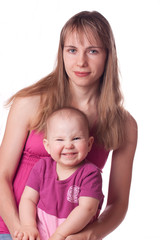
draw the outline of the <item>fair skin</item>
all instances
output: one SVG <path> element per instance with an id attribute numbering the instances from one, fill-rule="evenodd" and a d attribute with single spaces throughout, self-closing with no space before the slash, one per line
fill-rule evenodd
<path id="1" fill-rule="evenodd" d="M 1 164 L 0 173 L 0 208 L 1 214 L 5 221 L 13 237 L 14 231 L 20 227 L 20 223 L 14 198 L 12 191 L 12 182 L 24 145 L 31 124 L 34 119 L 35 113 L 39 107 L 40 101 L 40 96 L 31 96 L 33 97 L 21 98 L 15 100 L 12 106 L 9 114 L 5 133 L 0 152 L 0 166 Z M 127 211 L 128 205 L 130 187 L 132 172 L 132 167 L 137 141 L 137 124 L 133 117 L 129 115 L 125 126 L 127 137 L 125 144 L 118 149 L 113 151 L 110 178 L 107 206 L 105 210 L 98 219 L 98 220 L 88 226 L 76 235 L 71 235 L 67 237 L 67 240 L 96 240 L 101 239 L 106 236 L 116 228 L 122 221 Z M 74 78 L 69 73 L 69 71 L 73 72 L 70 68 L 67 62 L 68 58 L 68 52 L 65 53 L 66 47 L 65 47 L 63 52 L 65 66 L 69 75 L 70 87 L 72 96 L 72 106 L 76 107 L 85 112 L 89 121 L 91 127 L 97 118 L 96 106 L 98 91 L 97 89 L 99 81 L 98 77 L 95 82 L 90 79 L 92 84 L 89 83 L 87 76 L 77 76 L 73 73 Z M 104 57 L 105 53 L 94 55 L 95 60 L 93 61 L 86 55 L 86 51 L 90 45 L 92 48 L 94 44 L 91 44 L 85 36 L 82 43 L 78 42 L 75 39 L 73 43 L 68 41 L 70 33 L 65 42 L 65 46 L 70 46 L 75 46 L 80 53 L 74 57 L 73 66 L 75 70 L 85 72 L 85 68 L 89 72 L 93 64 L 100 61 L 104 63 Z M 94 66 L 97 72 L 98 70 L 95 64 Z M 87 83 L 85 86 L 85 80 Z"/>
<path id="2" fill-rule="evenodd" d="M 62 112 L 62 115 L 53 117 L 48 122 L 48 126 L 49 130 L 47 135 L 47 139 L 44 139 L 44 145 L 46 150 L 52 157 L 57 163 L 57 173 L 60 180 L 66 179 L 80 166 L 82 162 L 86 157 L 88 153 L 91 149 L 93 141 L 93 136 L 89 137 L 88 128 L 85 123 L 83 119 L 78 116 L 65 116 Z"/>
<path id="3" fill-rule="evenodd" d="M 83 165 L 83 161 L 86 157 L 92 146 L 93 141 L 93 137 L 89 137 L 88 129 L 86 126 L 86 122 L 78 115 L 74 115 L 68 111 L 69 115 L 61 114 L 56 114 L 50 118 L 48 122 L 47 139 L 44 139 L 44 145 L 47 151 L 57 163 L 56 168 L 59 181 L 66 179 L 73 174 L 82 163 Z M 64 222 L 57 228 L 55 233 L 49 239 L 59 240 L 63 240 L 69 235 L 78 232 L 85 227 L 96 213 L 98 208 L 99 200 L 89 197 L 79 197 L 79 205 L 72 211 Z M 36 208 L 39 198 L 39 193 L 30 187 L 26 187 L 22 196 L 19 207 L 20 217 L 22 226 L 20 230 L 15 232 L 15 237 L 18 237 L 18 239 L 31 239 L 39 239 L 39 235 L 38 230 L 36 224 Z"/>
<path id="4" fill-rule="evenodd" d="M 72 105 L 78 108 L 84 112 L 89 119 L 89 121 L 92 128 L 96 118 L 96 110 L 95 106 L 97 105 L 98 92 L 98 88 L 101 75 L 103 74 L 106 57 L 106 53 L 103 48 L 102 44 L 99 40 L 95 40 L 91 34 L 91 38 L 92 42 L 88 41 L 87 37 L 81 32 L 81 39 L 79 39 L 77 34 L 75 32 L 67 34 L 65 42 L 63 54 L 65 67 L 67 74 L 69 77 L 70 85 L 70 89 L 72 94 L 71 97 Z"/>

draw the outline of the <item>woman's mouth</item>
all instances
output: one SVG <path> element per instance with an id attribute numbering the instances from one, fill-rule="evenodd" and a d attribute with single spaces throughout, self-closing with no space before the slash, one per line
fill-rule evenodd
<path id="1" fill-rule="evenodd" d="M 74 72 L 76 76 L 81 77 L 85 77 L 89 75 L 91 73 L 89 72 L 80 72 L 76 71 Z"/>

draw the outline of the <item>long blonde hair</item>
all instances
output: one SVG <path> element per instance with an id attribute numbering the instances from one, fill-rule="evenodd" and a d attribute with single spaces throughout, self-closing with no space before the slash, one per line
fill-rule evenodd
<path id="1" fill-rule="evenodd" d="M 99 89 L 98 112 L 97 130 L 96 135 L 99 142 L 104 145 L 107 150 L 112 149 L 116 149 L 125 141 L 125 127 L 124 127 L 126 116 L 126 112 L 123 107 L 123 99 L 120 88 L 119 76 L 116 50 L 114 37 L 109 22 L 98 12 L 94 11 L 92 12 L 84 11 L 75 15 L 67 21 L 62 30 L 60 36 L 59 48 L 58 49 L 57 64 L 55 70 L 45 77 L 36 83 L 28 87 L 21 90 L 11 97 L 8 103 L 11 103 L 15 97 L 22 97 L 36 95 L 41 95 L 41 102 L 36 121 L 36 123 L 31 127 L 39 131 L 43 130 L 47 117 L 55 110 L 62 107 L 69 106 L 69 97 L 70 93 L 69 89 L 68 78 L 64 67 L 63 56 L 63 51 L 66 34 L 70 31 L 76 30 L 79 33 L 84 32 L 89 39 L 88 29 L 92 32 L 96 39 L 99 38 L 102 43 L 105 50 L 106 50 L 107 56 L 104 72 L 101 78 Z"/>

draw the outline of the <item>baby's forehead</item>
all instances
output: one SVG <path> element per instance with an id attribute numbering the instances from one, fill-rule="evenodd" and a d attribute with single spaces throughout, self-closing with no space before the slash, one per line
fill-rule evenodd
<path id="1" fill-rule="evenodd" d="M 60 110 L 53 112 L 53 114 L 48 118 L 47 123 L 51 123 L 55 121 L 61 121 L 61 122 L 69 120 L 72 121 L 72 120 L 76 120 L 77 122 L 81 120 L 85 122 L 86 121 L 88 121 L 84 118 L 86 117 L 81 112 L 77 110 L 76 112 L 76 110 L 68 109 L 64 109 Z"/>
<path id="2" fill-rule="evenodd" d="M 84 116 L 77 113 L 69 111 L 61 111 L 59 112 L 58 112 L 52 116 L 49 120 L 50 125 L 51 123 L 56 121 L 57 123 L 60 122 L 62 123 L 63 121 L 64 123 L 67 122 L 69 123 L 75 121 L 73 122 L 77 122 L 78 125 L 81 121 L 82 122 L 86 124 L 86 121 L 84 117 L 82 117 Z"/>
<path id="3" fill-rule="evenodd" d="M 85 114 L 84 115 L 81 111 L 72 109 L 61 109 L 63 110 L 56 111 L 51 115 L 47 122 L 47 132 L 50 128 L 54 127 L 56 130 L 56 127 L 63 125 L 64 127 L 71 124 L 77 125 L 77 127 L 82 129 L 83 131 L 85 128 L 85 132 L 87 130 L 89 133 L 89 125 L 88 120 Z"/>

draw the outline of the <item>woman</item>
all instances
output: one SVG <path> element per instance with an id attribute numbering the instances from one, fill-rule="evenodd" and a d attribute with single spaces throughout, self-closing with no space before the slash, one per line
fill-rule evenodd
<path id="1" fill-rule="evenodd" d="M 107 206 L 96 222 L 89 225 L 81 232 L 73 236 L 68 236 L 66 240 L 85 239 L 95 240 L 102 239 L 115 229 L 122 221 L 127 211 L 132 171 L 132 166 L 137 140 L 137 126 L 136 122 L 133 118 L 123 107 L 118 75 L 117 57 L 114 39 L 111 28 L 107 20 L 99 12 L 81 12 L 71 18 L 64 26 L 61 32 L 56 69 L 50 74 L 35 84 L 16 93 L 9 101 L 12 105 L 9 114 L 5 132 L 0 151 L 0 215 L 4 218 L 0 222 L 0 229 L 1 233 L 0 237 L 10 237 L 10 235 L 3 235 L 10 233 L 13 238 L 14 229 L 18 229 L 20 225 L 17 208 L 24 186 L 30 171 L 35 163 L 42 156 L 47 155 L 42 144 L 44 126 L 48 115 L 55 110 L 64 106 L 72 106 L 81 110 L 87 115 L 92 133 L 96 139 L 94 145 L 87 159 L 94 163 L 101 169 L 104 167 L 109 151 L 113 149 L 109 186 Z"/>

